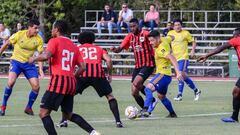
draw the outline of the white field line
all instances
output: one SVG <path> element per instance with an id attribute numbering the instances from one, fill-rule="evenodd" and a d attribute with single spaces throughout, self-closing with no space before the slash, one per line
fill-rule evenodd
<path id="1" fill-rule="evenodd" d="M 198 117 L 202 117 L 213 116 L 228 115 L 232 113 L 230 112 L 225 112 L 221 113 L 217 113 L 201 114 L 197 114 L 183 115 L 177 117 L 179 118 L 183 118 Z M 4 125 L 0 125 L 0 128 L 6 128 L 23 127 L 34 127 L 41 126 L 43 125 L 39 123 L 35 123 L 33 124 L 18 124 Z M 109 122 L 113 123 L 115 121 L 113 120 L 107 119 L 105 120 L 91 120 L 87 122 L 92 123 L 104 123 Z M 150 117 L 148 118 L 139 118 L 136 120 L 153 120 L 164 119 L 168 119 L 164 117 Z M 28 120 L 27 121 L 31 120 L 31 121 L 35 120 L 40 121 L 39 119 L 28 119 L 30 120 L 24 119 L 5 119 L 1 120 L 0 121 L 24 121 Z M 129 119 L 122 119 L 122 121 L 129 121 Z M 1 119 L 1 116 L 0 118 Z"/>

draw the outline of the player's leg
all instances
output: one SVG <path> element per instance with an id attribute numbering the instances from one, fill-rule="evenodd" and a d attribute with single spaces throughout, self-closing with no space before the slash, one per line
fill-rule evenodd
<path id="1" fill-rule="evenodd" d="M 45 129 L 49 135 L 57 135 L 57 133 L 55 129 L 53 121 L 50 116 L 51 110 L 57 111 L 64 98 L 64 95 L 54 93 L 47 91 L 46 91 L 43 96 L 41 100 L 40 107 L 39 117 L 41 118 L 43 124 Z"/>
<path id="2" fill-rule="evenodd" d="M 166 116 L 172 118 L 177 117 L 177 116 L 172 106 L 171 102 L 166 96 L 168 88 L 169 83 L 170 85 L 171 80 L 171 76 L 168 76 L 164 75 L 158 82 L 156 86 L 156 89 L 158 93 L 158 97 L 167 110 L 168 110 L 169 114 L 170 115 Z"/>
<path id="3" fill-rule="evenodd" d="M 0 116 L 4 116 L 5 115 L 5 111 L 7 106 L 7 102 L 12 92 L 12 89 L 15 84 L 17 78 L 20 73 L 22 72 L 20 68 L 19 67 L 19 62 L 18 62 L 14 60 L 13 59 L 10 63 L 9 72 L 7 86 L 5 88 L 3 98 L 0 114 Z"/>
<path id="4" fill-rule="evenodd" d="M 33 110 L 32 112 L 32 107 L 34 103 L 37 98 L 39 91 L 40 87 L 39 83 L 38 74 L 37 70 L 34 64 L 29 64 L 27 63 L 23 66 L 25 66 L 23 72 L 26 77 L 28 80 L 31 86 L 31 89 L 29 95 L 29 99 L 25 109 L 24 112 L 29 115 L 34 115 Z"/>
<path id="5" fill-rule="evenodd" d="M 233 111 L 232 116 L 228 118 L 222 118 L 222 121 L 227 122 L 235 122 L 237 121 L 238 123 L 238 118 L 240 106 L 240 79 L 238 79 L 238 80 L 235 87 L 234 86 L 232 94 L 233 96 L 233 102 L 232 100 Z"/>
<path id="6" fill-rule="evenodd" d="M 201 92 L 196 86 L 190 77 L 187 76 L 188 67 L 189 61 L 188 60 L 184 60 L 183 72 L 182 73 L 184 80 L 189 87 L 194 91 L 195 96 L 194 100 L 198 100 L 201 93 Z"/>
<path id="7" fill-rule="evenodd" d="M 179 80 L 178 83 L 178 95 L 173 99 L 176 101 L 181 101 L 182 100 L 182 96 L 184 88 L 184 81 L 183 80 Z M 179 71 L 183 74 L 183 72 L 185 64 L 185 60 L 179 60 L 178 63 L 179 67 Z"/>
<path id="8" fill-rule="evenodd" d="M 118 106 L 117 100 L 115 98 L 112 93 L 112 88 L 108 81 L 106 79 L 102 79 L 94 78 L 91 82 L 91 87 L 92 85 L 100 97 L 105 96 L 107 99 L 109 104 L 110 110 L 111 110 L 113 114 L 115 119 L 116 125 L 118 128 L 122 128 L 123 127 L 122 123 L 120 119 L 120 116 Z"/>
<path id="9" fill-rule="evenodd" d="M 64 117 L 65 117 L 69 120 L 75 123 L 80 127 L 90 134 L 92 134 L 92 133 L 96 132 L 94 129 L 84 118 L 77 114 L 73 113 L 72 114 L 73 108 L 73 103 L 74 101 L 73 96 L 69 95 L 65 95 L 63 100 L 61 104 L 61 110 L 63 113 Z"/>
<path id="10" fill-rule="evenodd" d="M 85 89 L 90 86 L 91 82 L 92 81 L 88 78 L 84 78 L 76 77 L 76 95 L 78 94 L 82 94 Z M 62 114 L 62 118 L 58 124 L 56 126 L 60 128 L 63 127 L 68 127 L 68 122 L 66 117 L 64 117 L 66 116 Z"/>

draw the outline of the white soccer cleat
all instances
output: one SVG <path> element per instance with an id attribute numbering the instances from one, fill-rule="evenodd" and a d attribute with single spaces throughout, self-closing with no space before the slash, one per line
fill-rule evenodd
<path id="1" fill-rule="evenodd" d="M 178 94 L 177 97 L 174 98 L 175 101 L 182 101 L 182 95 L 180 94 Z"/>
<path id="2" fill-rule="evenodd" d="M 95 130 L 94 130 L 89 134 L 92 135 L 101 135 L 101 133 L 100 133 Z"/>
<path id="3" fill-rule="evenodd" d="M 201 93 L 201 92 L 198 88 L 197 92 L 194 92 L 195 96 L 194 101 L 198 101 Z"/>

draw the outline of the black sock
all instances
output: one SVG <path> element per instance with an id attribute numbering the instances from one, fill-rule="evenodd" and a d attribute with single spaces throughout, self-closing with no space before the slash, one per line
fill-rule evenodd
<path id="1" fill-rule="evenodd" d="M 67 119 L 64 114 L 62 114 L 62 118 L 61 122 L 67 121 Z"/>
<path id="2" fill-rule="evenodd" d="M 72 116 L 70 120 L 71 121 L 77 124 L 78 125 L 83 129 L 89 133 L 91 133 L 94 129 L 90 124 L 79 115 L 77 114 L 72 114 Z"/>
<path id="3" fill-rule="evenodd" d="M 118 104 L 116 99 L 112 99 L 107 102 L 109 102 L 109 106 L 115 118 L 116 122 L 120 122 L 120 117 L 119 113 Z"/>
<path id="4" fill-rule="evenodd" d="M 233 97 L 233 109 L 232 118 L 237 121 L 238 121 L 238 118 L 240 106 L 240 99 L 237 97 Z"/>
<path id="5" fill-rule="evenodd" d="M 54 124 L 50 116 L 49 115 L 43 118 L 42 119 L 43 124 L 46 131 L 47 131 L 48 135 L 57 135 L 57 133 L 55 129 Z"/>
<path id="6" fill-rule="evenodd" d="M 135 100 L 140 107 L 143 108 L 144 106 L 144 102 L 143 98 L 139 95 L 140 96 L 134 96 Z"/>
<path id="7" fill-rule="evenodd" d="M 143 90 L 146 88 L 143 84 L 143 88 L 140 90 L 142 94 L 146 95 L 145 91 Z"/>

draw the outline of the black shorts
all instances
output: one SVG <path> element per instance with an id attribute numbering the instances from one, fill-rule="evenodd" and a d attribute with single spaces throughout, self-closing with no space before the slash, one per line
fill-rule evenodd
<path id="1" fill-rule="evenodd" d="M 153 73 L 155 67 L 144 67 L 140 68 L 135 68 L 132 75 L 132 81 L 130 82 L 133 82 L 137 75 L 141 76 L 142 77 L 144 81 Z"/>
<path id="2" fill-rule="evenodd" d="M 240 79 L 239 77 L 235 85 L 239 88 L 240 88 Z"/>
<path id="3" fill-rule="evenodd" d="M 81 78 L 76 78 L 77 82 L 76 87 L 76 93 L 82 94 L 82 93 L 87 87 L 92 86 L 96 91 L 100 97 L 108 95 L 111 93 L 112 93 L 112 88 L 109 83 L 106 79 L 107 78 L 85 78 L 79 77 Z"/>
<path id="4" fill-rule="evenodd" d="M 44 108 L 45 109 L 57 111 L 60 105 L 61 107 L 61 111 L 67 114 L 72 112 L 73 110 L 73 101 L 74 99 L 72 95 L 67 95 L 59 94 L 52 92 L 46 91 L 43 96 L 40 104 L 40 108 Z"/>

